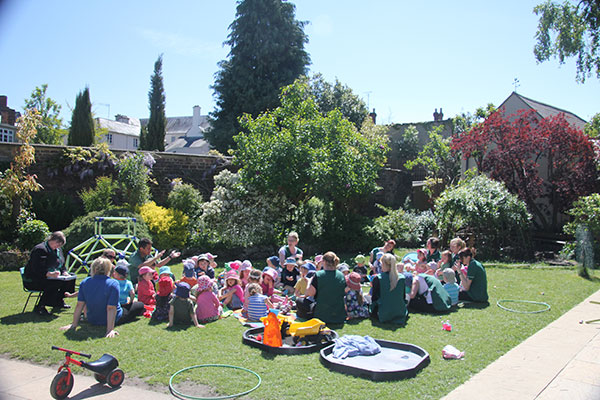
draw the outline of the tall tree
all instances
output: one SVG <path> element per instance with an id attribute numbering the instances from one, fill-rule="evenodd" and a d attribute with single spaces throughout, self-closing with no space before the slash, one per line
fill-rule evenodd
<path id="1" fill-rule="evenodd" d="M 34 143 L 41 143 L 57 145 L 62 144 L 62 138 L 65 134 L 65 130 L 61 129 L 62 124 L 62 120 L 59 116 L 62 107 L 52 99 L 46 95 L 48 84 L 42 84 L 41 87 L 36 87 L 32 92 L 30 98 L 25 100 L 25 109 L 35 109 L 39 112 L 41 119 L 38 126 L 36 127 L 37 133 L 34 139 Z"/>
<path id="2" fill-rule="evenodd" d="M 219 63 L 220 70 L 215 74 L 215 83 L 212 87 L 216 101 L 216 109 L 212 114 L 212 130 L 205 135 L 211 144 L 221 152 L 234 147 L 233 136 L 240 132 L 239 117 L 246 113 L 254 117 L 264 111 L 276 108 L 280 104 L 278 97 L 280 88 L 290 84 L 297 78 L 306 73 L 306 68 L 311 60 L 303 45 L 309 41 L 303 30 L 305 22 L 295 20 L 295 5 L 281 0 L 244 0 L 238 2 L 235 19 L 229 27 L 230 33 L 225 44 L 231 47 L 228 58 Z"/>
<path id="3" fill-rule="evenodd" d="M 95 140 L 95 125 L 91 109 L 91 104 L 89 91 L 89 87 L 87 87 L 77 95 L 75 105 L 72 114 L 71 125 L 69 131 L 68 144 L 74 146 L 90 146 L 94 144 Z"/>
<path id="4" fill-rule="evenodd" d="M 166 122 L 165 105 L 166 101 L 162 73 L 162 53 L 156 61 L 154 65 L 154 71 L 151 77 L 151 87 L 148 94 L 150 115 L 147 127 L 147 131 L 141 133 L 146 135 L 141 139 L 140 144 L 140 148 L 144 150 L 153 150 L 164 151 L 164 145 L 166 130 Z"/>
<path id="5" fill-rule="evenodd" d="M 534 55 L 538 62 L 548 61 L 551 57 L 557 57 L 560 63 L 564 63 L 565 58 L 576 57 L 577 74 L 576 79 L 582 83 L 593 73 L 600 79 L 600 2 L 596 0 L 580 0 L 576 3 L 566 0 L 561 4 L 548 0 L 534 8 L 534 13 L 539 16 L 538 29 L 536 33 L 537 42 L 534 48 Z"/>

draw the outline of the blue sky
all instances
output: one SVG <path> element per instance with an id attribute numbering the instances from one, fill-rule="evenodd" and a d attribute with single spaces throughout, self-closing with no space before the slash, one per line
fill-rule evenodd
<path id="1" fill-rule="evenodd" d="M 572 61 L 560 66 L 556 60 L 537 65 L 533 56 L 534 36 L 538 20 L 531 10 L 542 0 L 510 0 L 499 2 L 469 0 L 454 2 L 434 0 L 428 2 L 335 0 L 296 0 L 296 18 L 310 22 L 305 29 L 310 41 L 306 48 L 311 57 L 310 73 L 321 72 L 329 82 L 337 78 L 376 109 L 379 123 L 417 122 L 431 120 L 434 109 L 442 107 L 446 118 L 491 102 L 498 106 L 512 91 L 515 77 L 521 82 L 517 91 L 523 95 L 573 112 L 587 120 L 600 110 L 600 80 L 591 77 L 583 85 L 575 82 L 575 66 Z M 148 117 L 148 92 L 153 65 L 159 54 L 164 53 L 163 70 L 168 116 L 191 115 L 193 105 L 201 105 L 203 115 L 215 108 L 211 87 L 218 62 L 227 56 L 228 48 L 222 46 L 235 15 L 236 2 L 231 0 L 207 1 L 104 0 L 100 1 L 63 0 L 59 1 L 0 0 L 0 94 L 8 95 L 9 106 L 20 111 L 34 87 L 47 82 L 49 95 L 63 106 L 63 122 L 67 125 L 77 92 L 89 85 L 96 116 L 114 118 L 115 113 L 141 118 Z"/>

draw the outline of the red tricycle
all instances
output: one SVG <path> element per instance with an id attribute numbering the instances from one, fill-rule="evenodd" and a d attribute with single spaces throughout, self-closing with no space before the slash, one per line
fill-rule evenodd
<path id="1" fill-rule="evenodd" d="M 69 365 L 72 363 L 85 368 L 93 372 L 96 380 L 102 384 L 107 383 L 110 387 L 115 388 L 121 385 L 124 379 L 124 372 L 118 366 L 118 360 L 113 356 L 109 354 L 105 354 L 97 360 L 89 362 L 81 361 L 71 358 L 72 355 L 78 355 L 89 359 L 92 355 L 61 348 L 56 346 L 52 346 L 52 350 L 58 350 L 66 352 L 64 364 L 59 367 L 58 372 L 51 383 L 50 392 L 52 397 L 56 399 L 63 399 L 67 397 L 71 391 L 74 383 L 74 378 Z"/>

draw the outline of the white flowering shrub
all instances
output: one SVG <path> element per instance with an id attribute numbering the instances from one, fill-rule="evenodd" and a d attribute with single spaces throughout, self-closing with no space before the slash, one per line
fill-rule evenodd
<path id="1" fill-rule="evenodd" d="M 217 244 L 230 247 L 248 247 L 265 244 L 277 244 L 283 231 L 283 224 L 288 217 L 292 206 L 290 202 L 280 195 L 267 195 L 249 190 L 241 184 L 239 174 L 224 170 L 215 176 L 215 187 L 209 201 L 202 205 L 202 214 L 195 228 L 192 240 L 195 245 L 210 244 Z"/>

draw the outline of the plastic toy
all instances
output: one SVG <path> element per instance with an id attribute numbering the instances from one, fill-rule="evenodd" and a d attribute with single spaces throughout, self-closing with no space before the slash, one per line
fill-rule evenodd
<path id="1" fill-rule="evenodd" d="M 452 329 L 452 325 L 448 322 L 450 321 L 444 321 L 442 326 L 442 330 L 449 331 L 449 333 Z"/>
<path id="2" fill-rule="evenodd" d="M 124 379 L 124 372 L 118 366 L 118 360 L 113 356 L 109 354 L 105 354 L 97 360 L 89 362 L 81 361 L 71 358 L 73 354 L 91 359 L 91 355 L 62 348 L 55 346 L 51 346 L 52 350 L 59 350 L 65 352 L 65 363 L 59 367 L 58 371 L 51 384 L 50 391 L 52 397 L 56 399 L 63 399 L 67 397 L 73 388 L 74 378 L 70 366 L 71 363 L 82 367 L 94 372 L 95 379 L 102 384 L 107 383 L 110 387 L 115 388 L 121 385 Z"/>
<path id="3" fill-rule="evenodd" d="M 270 310 L 268 315 L 264 318 L 263 322 L 265 326 L 264 329 L 264 335 L 263 344 L 273 347 L 282 347 L 282 341 L 281 328 L 279 320 L 277 317 L 278 310 Z"/>

